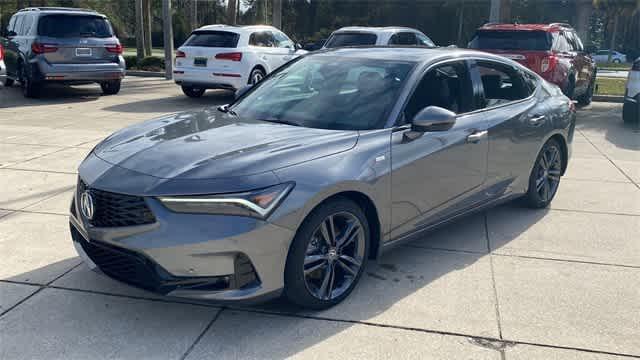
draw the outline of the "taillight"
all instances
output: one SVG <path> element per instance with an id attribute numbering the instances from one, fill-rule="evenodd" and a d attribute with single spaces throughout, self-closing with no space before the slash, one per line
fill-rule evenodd
<path id="1" fill-rule="evenodd" d="M 550 71 L 554 69 L 558 62 L 558 58 L 554 55 L 550 55 L 545 57 L 541 60 L 541 64 L 540 69 L 542 73 L 544 73 Z"/>
<path id="2" fill-rule="evenodd" d="M 32 51 L 36 54 L 51 53 L 56 52 L 58 49 L 57 45 L 53 44 L 33 43 L 31 47 Z"/>
<path id="3" fill-rule="evenodd" d="M 175 58 L 184 58 L 186 57 L 186 53 L 182 51 L 178 50 L 177 52 L 176 50 Z"/>
<path id="4" fill-rule="evenodd" d="M 242 53 L 240 52 L 233 52 L 231 53 L 220 53 L 215 56 L 215 59 L 221 60 L 225 60 L 236 61 L 238 62 L 242 60 Z"/>
<path id="5" fill-rule="evenodd" d="M 3 60 L 4 56 L 4 46 L 3 48 L 2 44 L 0 44 L 0 60 Z"/>
<path id="6" fill-rule="evenodd" d="M 120 44 L 108 44 L 110 45 L 106 45 L 105 48 L 108 52 L 118 54 L 122 54 L 124 51 L 124 49 L 122 45 Z"/>

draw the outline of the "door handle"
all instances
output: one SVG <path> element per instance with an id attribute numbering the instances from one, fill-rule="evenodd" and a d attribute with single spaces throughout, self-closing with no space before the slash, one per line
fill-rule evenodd
<path id="1" fill-rule="evenodd" d="M 530 117 L 528 121 L 530 125 L 535 126 L 539 126 L 543 124 L 546 118 L 546 116 L 544 115 L 542 115 L 538 116 Z"/>
<path id="2" fill-rule="evenodd" d="M 479 143 L 483 138 L 487 137 L 488 133 L 487 129 L 482 131 L 478 131 L 467 136 L 467 142 L 470 143 Z"/>

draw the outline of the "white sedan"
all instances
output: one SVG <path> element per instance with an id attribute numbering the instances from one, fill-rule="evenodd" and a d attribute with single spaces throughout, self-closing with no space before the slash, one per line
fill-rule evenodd
<path id="1" fill-rule="evenodd" d="M 322 48 L 330 48 L 350 46 L 415 46 L 434 47 L 436 46 L 432 40 L 420 31 L 412 28 L 402 27 L 364 27 L 355 26 L 351 27 L 343 27 L 333 32 Z"/>
<path id="2" fill-rule="evenodd" d="M 260 81 L 268 74 L 282 65 L 307 52 L 301 49 L 286 35 L 275 27 L 267 26 L 244 26 L 208 25 L 193 31 L 191 35 L 182 46 L 177 49 L 174 73 L 174 81 L 182 87 L 183 92 L 190 97 L 201 97 L 207 89 L 222 89 L 237 90 Z"/>
<path id="3" fill-rule="evenodd" d="M 591 56 L 598 63 L 605 63 L 609 62 L 609 55 L 611 52 L 611 63 L 627 63 L 627 57 L 626 55 L 616 51 L 606 50 L 600 50 Z"/>

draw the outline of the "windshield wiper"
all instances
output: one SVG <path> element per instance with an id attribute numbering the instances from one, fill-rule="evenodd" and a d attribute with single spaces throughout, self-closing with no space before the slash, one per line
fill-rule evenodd
<path id="1" fill-rule="evenodd" d="M 271 122 L 272 123 L 282 124 L 294 126 L 298 126 L 298 127 L 302 126 L 301 124 L 291 121 L 287 120 L 275 119 L 259 119 L 259 121 Z"/>

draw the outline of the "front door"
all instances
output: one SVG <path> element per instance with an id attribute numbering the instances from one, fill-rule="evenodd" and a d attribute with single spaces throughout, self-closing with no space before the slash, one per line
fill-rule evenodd
<path id="1" fill-rule="evenodd" d="M 476 202 L 481 201 L 482 193 L 481 189 L 486 177 L 488 146 L 487 122 L 482 112 L 474 112 L 475 108 L 474 100 L 476 95 L 469 74 L 468 64 L 464 61 L 458 60 L 439 65 L 431 69 L 426 73 L 411 97 L 403 113 L 406 124 L 396 127 L 392 135 L 391 153 L 392 161 L 392 227 L 390 239 L 395 239 L 439 221 L 444 216 L 448 215 L 461 206 L 471 206 Z M 436 106 L 450 110 L 458 114 L 455 125 L 450 129 L 443 131 L 425 132 L 416 137 L 410 128 L 411 119 L 421 110 L 429 106 Z"/>

